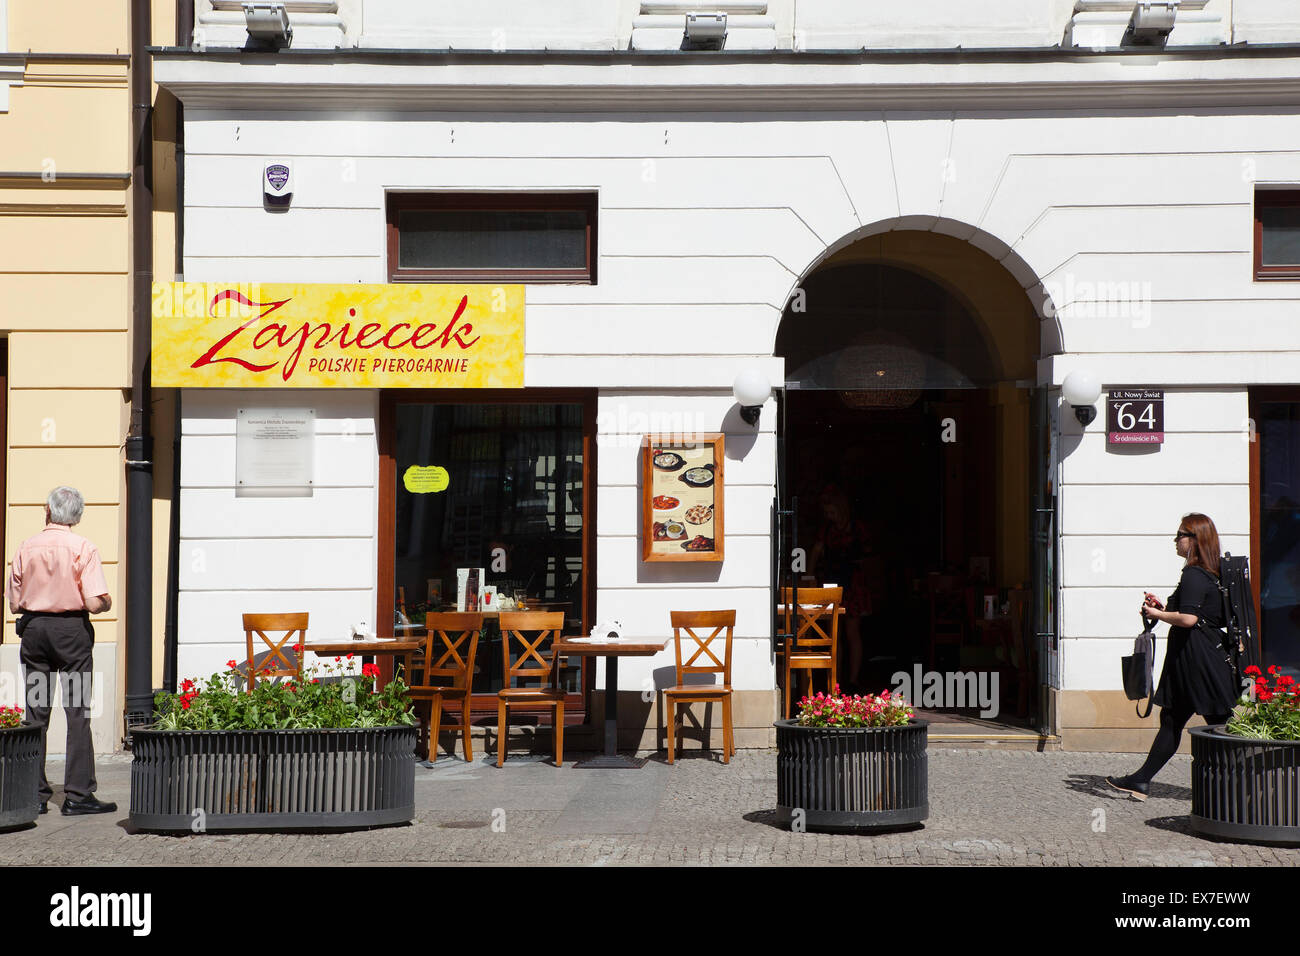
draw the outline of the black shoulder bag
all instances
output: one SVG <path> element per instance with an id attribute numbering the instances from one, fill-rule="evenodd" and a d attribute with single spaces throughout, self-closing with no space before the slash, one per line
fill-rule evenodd
<path id="1" fill-rule="evenodd" d="M 1150 716 L 1153 706 L 1154 680 L 1155 636 L 1153 629 L 1154 621 L 1142 614 L 1143 630 L 1135 641 L 1133 654 L 1121 659 L 1123 686 L 1128 699 L 1138 701 L 1147 698 L 1146 714 L 1142 712 L 1135 703 L 1135 712 L 1143 719 Z"/>

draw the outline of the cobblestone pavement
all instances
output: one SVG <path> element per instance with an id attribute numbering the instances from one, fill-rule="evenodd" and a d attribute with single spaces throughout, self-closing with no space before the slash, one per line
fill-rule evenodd
<path id="1" fill-rule="evenodd" d="M 922 830 L 868 836 L 792 833 L 774 825 L 776 752 L 741 751 L 728 766 L 706 756 L 686 756 L 670 767 L 656 754 L 639 770 L 557 769 L 538 758 L 513 757 L 499 770 L 490 756 L 468 764 L 451 756 L 418 766 L 414 824 L 345 834 L 209 834 L 170 836 L 131 832 L 128 822 L 130 756 L 99 756 L 99 798 L 119 803 L 117 814 L 66 818 L 57 813 L 62 791 L 34 827 L 0 835 L 0 864 L 117 865 L 181 864 L 310 865 L 465 863 L 514 864 L 898 864 L 1083 866 L 1106 865 L 1196 866 L 1297 865 L 1300 851 L 1204 841 L 1189 832 L 1190 757 L 1177 755 L 1154 782 L 1150 799 L 1142 804 L 1105 788 L 1104 774 L 1131 772 L 1142 758 L 1134 755 L 930 749 L 930 816 Z M 50 758 L 51 780 L 61 780 L 62 759 Z"/>

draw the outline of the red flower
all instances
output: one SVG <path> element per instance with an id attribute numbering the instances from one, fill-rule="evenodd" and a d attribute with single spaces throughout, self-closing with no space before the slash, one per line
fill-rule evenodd
<path id="1" fill-rule="evenodd" d="M 292 646 L 292 650 L 296 652 L 301 652 L 302 648 L 302 643 L 297 643 Z"/>
<path id="2" fill-rule="evenodd" d="M 1261 671 L 1258 667 L 1254 665 L 1250 665 L 1244 669 L 1243 673 L 1247 675 L 1261 675 Z"/>
<path id="3" fill-rule="evenodd" d="M 227 661 L 227 667 L 230 669 L 235 669 L 237 666 L 236 661 L 232 659 L 232 660 Z"/>
<path id="4" fill-rule="evenodd" d="M 348 653 L 350 654 L 347 654 L 347 660 L 350 661 L 353 659 L 354 655 L 352 653 Z"/>
<path id="5" fill-rule="evenodd" d="M 378 678 L 380 675 L 379 667 L 375 664 L 363 664 L 362 671 L 363 676 Z"/>
<path id="6" fill-rule="evenodd" d="M 1268 668 L 1268 673 L 1274 675 L 1279 674 L 1280 668 L 1276 665 L 1270 665 Z"/>

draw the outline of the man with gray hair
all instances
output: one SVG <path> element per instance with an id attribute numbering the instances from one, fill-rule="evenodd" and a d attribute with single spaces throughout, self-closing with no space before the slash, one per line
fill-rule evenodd
<path id="1" fill-rule="evenodd" d="M 8 591 L 9 609 L 17 615 L 16 630 L 21 639 L 20 660 L 25 672 L 27 720 L 41 727 L 41 758 L 40 813 L 46 813 L 53 791 L 44 772 L 45 742 L 53 696 L 52 673 L 58 673 L 67 723 L 67 747 L 62 814 L 69 815 L 114 812 L 117 804 L 99 801 L 94 795 L 96 784 L 90 723 L 94 632 L 88 615 L 108 611 L 112 605 L 97 546 L 70 530 L 82 517 L 85 502 L 77 489 L 61 485 L 50 492 L 45 506 L 45 529 L 22 542 L 12 560 Z"/>

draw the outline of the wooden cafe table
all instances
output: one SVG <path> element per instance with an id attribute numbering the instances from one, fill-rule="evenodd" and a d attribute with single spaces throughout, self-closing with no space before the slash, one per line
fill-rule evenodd
<path id="1" fill-rule="evenodd" d="M 604 740 L 604 755 L 575 763 L 577 767 L 605 769 L 637 769 L 644 765 L 646 760 L 619 756 L 617 752 L 617 717 L 618 659 L 623 656 L 634 657 L 650 657 L 667 649 L 670 638 L 627 637 L 617 638 L 567 637 L 553 641 L 552 649 L 557 655 L 606 657 Z"/>

